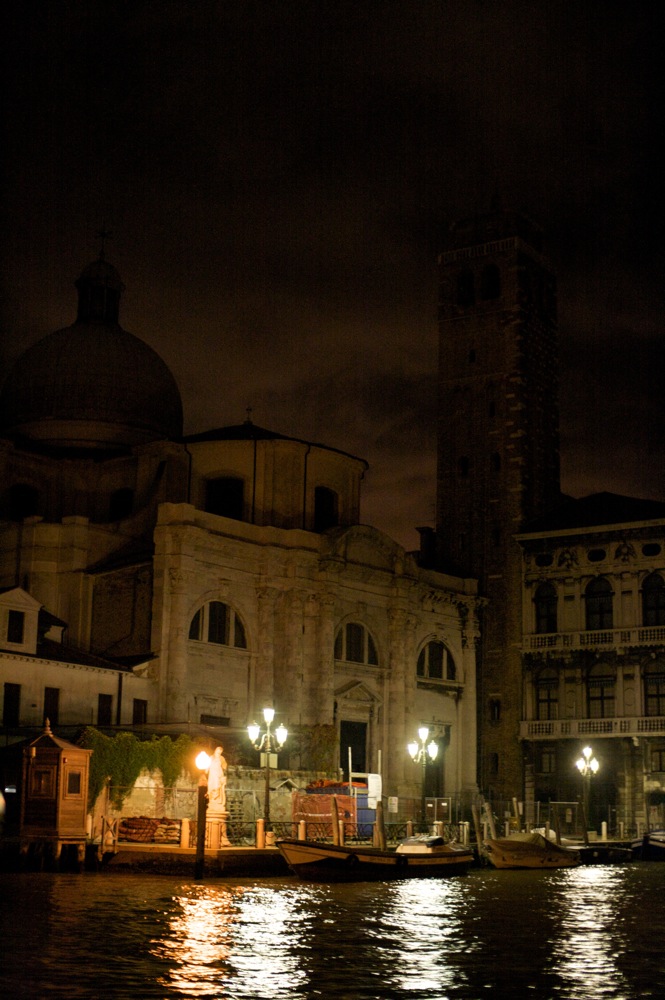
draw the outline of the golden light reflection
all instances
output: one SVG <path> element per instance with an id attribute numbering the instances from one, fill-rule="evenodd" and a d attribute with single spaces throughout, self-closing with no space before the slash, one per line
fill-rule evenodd
<path id="1" fill-rule="evenodd" d="M 300 945 L 298 894 L 261 887 L 226 887 L 192 886 L 190 894 L 175 897 L 176 911 L 171 917 L 161 938 L 152 942 L 150 953 L 169 967 L 168 971 L 158 979 L 159 984 L 170 991 L 170 995 L 180 993 L 187 996 L 224 998 L 253 997 L 294 997 L 305 976 L 297 965 Z"/>
<path id="2" fill-rule="evenodd" d="M 622 989 L 623 977 L 616 962 L 623 949 L 623 944 L 617 934 L 618 902 L 623 899 L 621 867 L 585 865 L 565 872 L 566 880 L 565 891 L 559 896 L 560 908 L 558 924 L 560 933 L 553 943 L 553 958 L 552 971 L 559 976 L 570 990 L 570 995 L 582 1000 L 603 996 L 609 982 L 615 991 Z"/>

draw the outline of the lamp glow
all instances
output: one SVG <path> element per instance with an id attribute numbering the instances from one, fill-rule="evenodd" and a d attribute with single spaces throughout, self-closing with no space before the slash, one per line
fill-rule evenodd
<path id="1" fill-rule="evenodd" d="M 203 771 L 207 771 L 209 768 L 211 760 L 210 756 L 204 751 L 201 751 L 197 756 L 195 760 L 196 766 L 199 770 Z"/>

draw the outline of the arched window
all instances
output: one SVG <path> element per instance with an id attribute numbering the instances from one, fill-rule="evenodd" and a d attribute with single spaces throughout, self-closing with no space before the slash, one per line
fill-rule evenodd
<path id="1" fill-rule="evenodd" d="M 338 495 L 335 491 L 324 486 L 316 486 L 314 493 L 314 532 L 322 532 L 329 528 L 338 526 L 339 522 L 338 507 Z"/>
<path id="2" fill-rule="evenodd" d="M 338 630 L 335 640 L 334 655 L 336 660 L 373 665 L 378 665 L 378 658 L 375 643 L 369 631 L 361 624 L 354 622 L 349 622 Z"/>
<path id="3" fill-rule="evenodd" d="M 660 626 L 665 625 L 665 582 L 659 573 L 654 573 L 645 578 L 642 587 L 642 618 L 644 626 Z"/>
<path id="4" fill-rule="evenodd" d="M 500 270 L 496 264 L 491 263 L 484 266 L 481 274 L 480 293 L 480 298 L 483 300 L 497 299 L 500 295 L 501 289 Z"/>
<path id="5" fill-rule="evenodd" d="M 535 688 L 536 696 L 536 720 L 556 720 L 558 716 L 558 688 L 559 684 L 557 671 L 553 668 L 545 668 L 537 675 Z"/>
<path id="6" fill-rule="evenodd" d="M 464 308 L 473 305 L 475 301 L 474 277 L 471 269 L 465 268 L 457 275 L 457 305 Z"/>
<path id="7" fill-rule="evenodd" d="M 237 477 L 219 477 L 206 481 L 205 510 L 210 513 L 238 520 L 244 520 L 244 481 Z"/>
<path id="8" fill-rule="evenodd" d="M 189 639 L 199 641 L 245 649 L 247 645 L 245 630 L 241 620 L 229 605 L 216 601 L 211 601 L 197 611 L 190 622 Z"/>
<path id="9" fill-rule="evenodd" d="M 420 652 L 417 663 L 417 676 L 429 679 L 454 681 L 456 677 L 456 667 L 453 657 L 443 642 L 436 640 L 431 640 Z"/>
<path id="10" fill-rule="evenodd" d="M 555 633 L 557 629 L 557 592 L 555 586 L 550 583 L 541 583 L 537 588 L 534 595 L 535 615 L 535 630 L 537 634 Z"/>
<path id="11" fill-rule="evenodd" d="M 587 675 L 587 694 L 588 718 L 613 718 L 615 710 L 615 682 L 616 678 L 615 671 L 606 664 L 599 664 L 591 667 Z"/>
<path id="12" fill-rule="evenodd" d="M 650 661 L 643 671 L 644 706 L 645 716 L 665 716 L 665 661 L 661 660 Z"/>
<path id="13" fill-rule="evenodd" d="M 613 625 L 613 594 L 612 587 L 605 578 L 595 578 L 588 584 L 585 593 L 586 615 L 586 630 L 591 631 L 605 629 L 611 629 Z"/>

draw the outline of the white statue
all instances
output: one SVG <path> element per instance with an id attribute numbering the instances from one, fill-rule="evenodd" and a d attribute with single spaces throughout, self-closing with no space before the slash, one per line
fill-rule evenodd
<path id="1" fill-rule="evenodd" d="M 211 760 L 208 772 L 208 799 L 210 811 L 219 812 L 224 812 L 226 808 L 227 763 L 223 755 L 223 748 L 219 745 L 215 750 Z"/>

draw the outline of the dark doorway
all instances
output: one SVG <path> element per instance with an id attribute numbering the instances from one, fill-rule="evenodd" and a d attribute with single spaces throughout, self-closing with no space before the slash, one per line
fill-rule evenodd
<path id="1" fill-rule="evenodd" d="M 344 773 L 345 779 L 349 780 L 349 748 L 351 748 L 352 768 L 354 772 L 367 773 L 367 723 L 346 721 L 340 721 L 340 766 Z"/>

